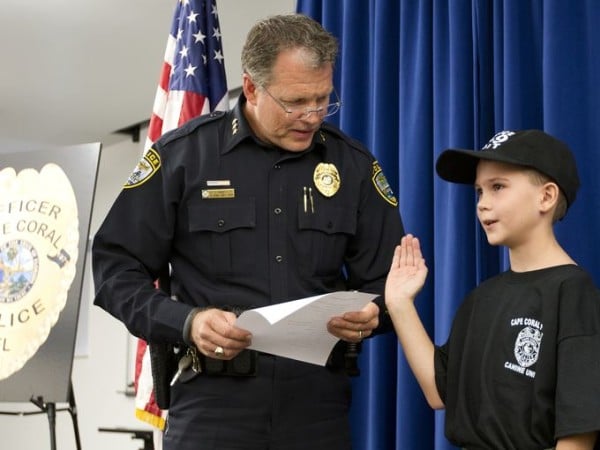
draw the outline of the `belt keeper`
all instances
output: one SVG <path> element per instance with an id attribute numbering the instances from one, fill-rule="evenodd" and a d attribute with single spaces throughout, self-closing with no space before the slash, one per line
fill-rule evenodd
<path id="1" fill-rule="evenodd" d="M 344 355 L 344 368 L 346 372 L 349 376 L 360 376 L 360 370 L 358 364 L 358 358 L 360 351 L 359 344 L 353 343 L 348 343 L 346 351 Z"/>
<path id="2" fill-rule="evenodd" d="M 257 375 L 258 355 L 257 351 L 245 349 L 234 358 L 230 360 L 221 360 L 208 357 L 200 353 L 199 356 L 202 371 L 205 375 L 212 376 L 252 377 Z"/>

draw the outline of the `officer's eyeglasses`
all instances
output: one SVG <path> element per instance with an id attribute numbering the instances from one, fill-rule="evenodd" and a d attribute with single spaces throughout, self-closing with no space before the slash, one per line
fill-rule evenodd
<path id="1" fill-rule="evenodd" d="M 295 120 L 300 120 L 309 118 L 313 113 L 322 118 L 330 116 L 338 112 L 342 104 L 336 91 L 333 91 L 336 101 L 332 103 L 314 108 L 312 107 L 291 107 L 286 105 L 285 103 L 274 96 L 263 86 L 261 88 L 285 111 L 290 119 Z"/>

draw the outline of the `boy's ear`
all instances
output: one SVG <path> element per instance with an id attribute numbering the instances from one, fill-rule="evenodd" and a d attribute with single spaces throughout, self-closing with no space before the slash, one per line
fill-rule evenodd
<path id="1" fill-rule="evenodd" d="M 557 204 L 559 197 L 560 192 L 559 188 L 557 184 L 553 182 L 546 182 L 541 188 L 541 199 L 540 206 L 541 212 L 547 212 L 551 210 Z"/>

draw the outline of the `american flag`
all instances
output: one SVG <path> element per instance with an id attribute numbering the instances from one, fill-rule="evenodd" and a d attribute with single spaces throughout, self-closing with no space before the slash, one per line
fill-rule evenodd
<path id="1" fill-rule="evenodd" d="M 177 127 L 196 116 L 214 111 L 228 109 L 229 103 L 218 14 L 215 0 L 178 0 L 170 33 L 168 37 L 163 66 L 160 75 L 145 145 L 145 151 L 164 133 Z M 149 349 L 145 342 L 139 340 L 135 374 L 136 400 L 135 398 L 136 417 L 152 425 L 160 430 L 164 429 L 166 412 L 161 410 L 155 403 L 150 366 Z M 155 446 L 161 444 L 155 441 Z"/>
<path id="2" fill-rule="evenodd" d="M 163 66 L 161 71 L 150 122 L 146 144 L 146 149 L 164 133 L 181 125 L 193 117 L 216 110 L 227 110 L 229 103 L 220 28 L 215 0 L 178 0 L 170 33 L 167 40 Z"/>

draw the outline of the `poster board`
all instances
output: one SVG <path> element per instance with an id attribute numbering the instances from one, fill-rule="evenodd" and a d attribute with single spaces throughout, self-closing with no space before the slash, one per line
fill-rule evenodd
<path id="1" fill-rule="evenodd" d="M 70 398 L 71 376 L 91 216 L 100 156 L 100 143 L 62 147 L 13 151 L 9 147 L 0 149 L 0 179 L 0 283 L 4 283 L 0 288 L 0 362 L 5 367 L 0 367 L 0 402 L 29 402 L 33 398 L 41 398 L 47 403 L 68 402 Z M 14 254 L 19 251 L 26 255 L 21 265 L 30 269 L 22 271 L 31 279 L 26 280 L 27 288 L 21 289 L 16 284 Z M 56 317 L 42 324 L 47 328 L 30 338 L 27 322 L 33 321 L 51 312 Z M 20 185 L 39 185 L 32 193 L 16 194 L 10 171 L 2 172 L 8 168 L 13 168 Z M 66 278 L 45 276 L 43 264 L 50 265 L 54 271 L 45 273 L 71 273 Z M 65 192 L 67 207 L 51 197 L 57 192 Z M 66 297 L 61 306 L 53 305 L 54 298 Z M 63 230 L 56 224 L 60 220 L 68 222 Z M 33 343 L 28 347 L 23 346 L 24 337 Z M 24 212 L 31 212 L 30 217 L 15 216 Z M 23 172 L 31 176 L 21 180 Z M 73 221 L 67 214 L 76 214 Z M 50 243 L 55 248 L 48 251 Z M 45 245 L 41 252 L 36 249 Z M 52 290 L 58 283 L 62 286 Z"/>

